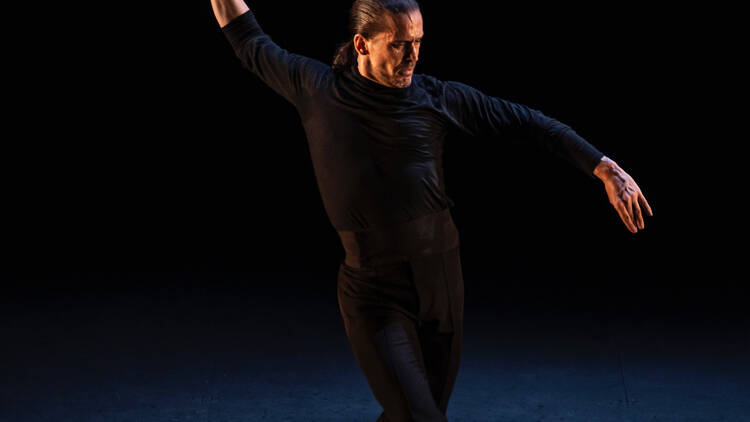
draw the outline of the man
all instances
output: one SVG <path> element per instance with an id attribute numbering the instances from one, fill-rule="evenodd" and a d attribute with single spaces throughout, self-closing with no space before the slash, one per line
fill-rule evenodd
<path id="1" fill-rule="evenodd" d="M 328 217 L 341 238 L 346 257 L 339 267 L 338 294 L 341 315 L 355 356 L 383 410 L 378 421 L 443 421 L 458 369 L 462 335 L 464 291 L 459 250 L 459 237 L 449 211 L 453 201 L 445 194 L 442 170 L 443 139 L 451 126 L 473 135 L 517 136 L 539 144 L 604 183 L 610 201 L 631 233 L 644 228 L 641 206 L 651 216 L 651 210 L 635 181 L 612 161 L 562 123 L 528 107 L 486 95 L 467 85 L 414 73 L 424 32 L 419 7 L 415 0 L 356 0 L 350 13 L 351 40 L 341 46 L 332 66 L 282 49 L 265 34 L 243 0 L 212 0 L 215 16 L 243 65 L 297 108 L 305 129 L 318 185 Z"/>

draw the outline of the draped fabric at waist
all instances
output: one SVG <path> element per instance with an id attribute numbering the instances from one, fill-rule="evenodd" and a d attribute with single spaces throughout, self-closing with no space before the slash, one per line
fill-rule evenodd
<path id="1" fill-rule="evenodd" d="M 337 230 L 346 254 L 344 263 L 355 268 L 367 267 L 408 261 L 413 257 L 445 252 L 459 246 L 459 236 L 450 213 L 450 207 L 439 212 L 426 215 L 410 221 L 389 226 L 357 231 L 343 230 Z"/>

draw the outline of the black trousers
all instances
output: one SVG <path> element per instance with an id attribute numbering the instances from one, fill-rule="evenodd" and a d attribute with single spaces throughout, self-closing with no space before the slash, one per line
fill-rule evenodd
<path id="1" fill-rule="evenodd" d="M 340 310 L 353 353 L 383 411 L 377 421 L 399 422 L 446 421 L 447 406 L 459 368 L 463 327 L 464 289 L 457 232 L 447 209 L 442 212 L 424 217 L 400 226 L 368 233 L 340 233 L 348 257 L 340 265 L 338 277 L 338 298 Z"/>

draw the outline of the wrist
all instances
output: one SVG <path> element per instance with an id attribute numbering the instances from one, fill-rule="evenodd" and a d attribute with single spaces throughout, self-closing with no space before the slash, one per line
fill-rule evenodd
<path id="1" fill-rule="evenodd" d="M 614 161 L 604 155 L 593 171 L 594 175 L 601 180 L 604 181 L 612 176 L 618 167 L 618 166 Z"/>

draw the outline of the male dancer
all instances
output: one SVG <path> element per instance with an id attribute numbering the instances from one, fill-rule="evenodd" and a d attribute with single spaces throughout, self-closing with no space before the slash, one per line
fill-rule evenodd
<path id="1" fill-rule="evenodd" d="M 351 39 L 340 47 L 332 66 L 282 49 L 266 35 L 243 0 L 211 0 L 216 18 L 242 64 L 296 107 L 305 129 L 319 189 L 328 217 L 341 238 L 346 255 L 338 270 L 338 295 L 340 310 L 354 355 L 383 411 L 377 421 L 443 421 L 458 370 L 462 336 L 464 287 L 459 252 L 459 236 L 448 209 L 454 204 L 445 193 L 442 166 L 443 141 L 450 126 L 472 135 L 515 136 L 538 143 L 592 177 L 601 178 L 610 201 L 629 230 L 634 233 L 644 228 L 641 206 L 652 216 L 651 209 L 632 177 L 566 125 L 531 108 L 487 95 L 465 84 L 414 73 L 423 32 L 421 11 L 415 0 L 355 0 L 350 13 Z"/>

